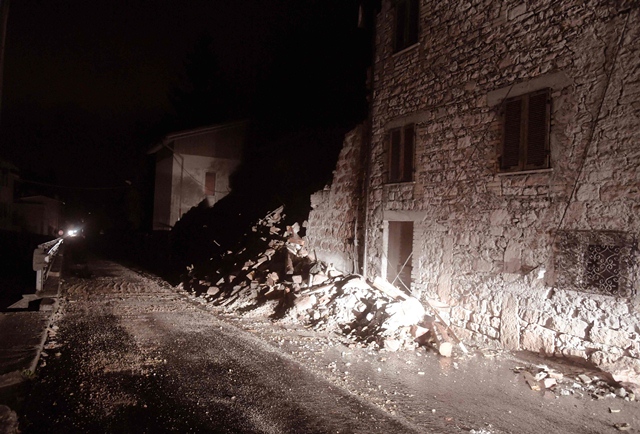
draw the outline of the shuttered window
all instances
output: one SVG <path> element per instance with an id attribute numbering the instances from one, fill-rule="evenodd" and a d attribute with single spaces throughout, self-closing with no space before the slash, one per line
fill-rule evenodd
<path id="1" fill-rule="evenodd" d="M 419 0 L 397 0 L 395 6 L 395 51 L 400 51 L 418 42 L 419 16 Z"/>
<path id="2" fill-rule="evenodd" d="M 546 89 L 509 99 L 505 102 L 503 108 L 503 140 L 501 152 L 499 156 L 499 169 L 504 172 L 541 169 L 550 167 L 549 148 L 550 102 L 550 91 Z"/>
<path id="3" fill-rule="evenodd" d="M 388 182 L 394 183 L 397 182 L 409 182 L 413 180 L 414 157 L 414 125 L 411 124 L 400 128 L 395 129 L 390 131 L 388 170 Z"/>

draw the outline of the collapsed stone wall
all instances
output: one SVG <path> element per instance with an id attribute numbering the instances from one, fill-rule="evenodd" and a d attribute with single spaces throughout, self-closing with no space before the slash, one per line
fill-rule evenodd
<path id="1" fill-rule="evenodd" d="M 516 4 L 485 0 L 456 2 L 420 1 L 420 43 L 394 54 L 393 50 L 394 11 L 392 1 L 383 1 L 377 20 L 369 195 L 368 269 L 370 276 L 380 274 L 384 257 L 384 222 L 392 212 L 414 213 L 413 268 L 413 292 L 451 304 L 452 324 L 459 337 L 503 346 L 588 359 L 601 366 L 617 366 L 640 377 L 640 325 L 637 239 L 640 231 L 640 13 L 636 2 L 537 1 Z M 501 143 L 501 102 L 511 93 L 539 88 L 551 88 L 551 170 L 503 174 L 496 171 L 496 151 Z M 622 239 L 626 269 L 617 291 L 594 293 L 583 285 L 586 251 L 602 247 L 602 239 Z M 411 123 L 416 126 L 414 183 L 385 184 L 389 129 Z M 583 250 L 566 248 L 575 238 Z"/>
<path id="2" fill-rule="evenodd" d="M 309 215 L 306 236 L 309 243 L 309 251 L 316 255 L 317 259 L 333 264 L 337 269 L 346 272 L 359 273 L 358 255 L 355 241 L 357 230 L 356 226 L 362 223 L 358 221 L 362 200 L 362 175 L 363 171 L 362 156 L 363 135 L 366 130 L 366 126 L 362 124 L 348 133 L 345 137 L 342 149 L 339 156 L 331 185 L 311 196 L 311 211 Z"/>

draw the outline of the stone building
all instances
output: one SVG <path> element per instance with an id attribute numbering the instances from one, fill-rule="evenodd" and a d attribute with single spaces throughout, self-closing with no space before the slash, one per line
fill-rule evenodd
<path id="1" fill-rule="evenodd" d="M 376 15 L 370 125 L 360 127 L 366 140 L 347 140 L 331 188 L 313 196 L 308 239 L 321 258 L 324 250 L 341 245 L 342 262 L 355 264 L 368 277 L 380 275 L 424 300 L 435 300 L 449 304 L 452 328 L 462 340 L 588 360 L 614 373 L 619 380 L 640 382 L 640 284 L 637 243 L 640 227 L 640 8 L 636 1 L 553 1 L 501 2 L 490 0 L 447 2 L 428 0 L 383 0 Z"/>

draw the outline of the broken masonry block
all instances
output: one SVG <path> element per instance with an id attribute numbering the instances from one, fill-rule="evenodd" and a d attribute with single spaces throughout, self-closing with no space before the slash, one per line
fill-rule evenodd
<path id="1" fill-rule="evenodd" d="M 578 377 L 579 380 L 585 384 L 590 384 L 592 381 L 592 379 L 588 376 L 584 374 L 579 374 Z"/>
<path id="2" fill-rule="evenodd" d="M 401 342 L 399 340 L 395 339 L 385 339 L 384 342 L 384 347 L 387 351 L 394 352 L 398 351 L 399 350 L 401 346 Z"/>
<path id="3" fill-rule="evenodd" d="M 315 275 L 311 275 L 313 276 L 312 285 L 316 285 L 321 284 L 325 282 L 330 279 L 326 276 L 321 274 L 317 274 Z"/>
<path id="4" fill-rule="evenodd" d="M 389 297 L 393 299 L 404 299 L 408 297 L 407 295 L 381 277 L 377 276 L 374 280 L 372 286 L 380 291 Z"/>
<path id="5" fill-rule="evenodd" d="M 300 312 L 306 311 L 314 306 L 317 300 L 316 295 L 307 295 L 300 297 L 296 298 L 293 303 L 296 309 Z"/>
<path id="6" fill-rule="evenodd" d="M 535 379 L 531 373 L 527 371 L 523 371 L 522 373 L 526 383 L 529 385 L 530 389 L 535 391 L 539 391 L 541 390 L 539 382 L 535 380 Z"/>
<path id="7" fill-rule="evenodd" d="M 287 275 L 291 275 L 294 273 L 294 269 L 292 257 L 291 253 L 287 250 L 286 252 L 285 263 L 285 274 Z"/>

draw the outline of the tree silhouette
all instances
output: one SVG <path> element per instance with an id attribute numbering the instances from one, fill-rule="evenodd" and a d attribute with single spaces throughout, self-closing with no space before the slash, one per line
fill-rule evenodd
<path id="1" fill-rule="evenodd" d="M 229 112 L 230 96 L 224 82 L 217 56 L 214 49 L 213 38 L 207 34 L 199 37 L 193 48 L 187 55 L 182 76 L 178 83 L 170 93 L 169 98 L 174 110 L 172 124 L 172 129 L 185 129 L 208 125 L 224 121 L 228 119 Z"/>

